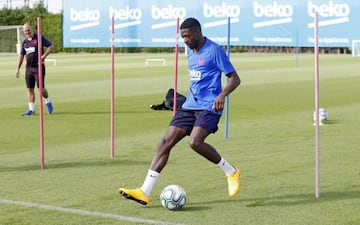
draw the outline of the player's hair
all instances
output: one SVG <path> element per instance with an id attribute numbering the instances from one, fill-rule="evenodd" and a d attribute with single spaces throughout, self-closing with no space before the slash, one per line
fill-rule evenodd
<path id="1" fill-rule="evenodd" d="M 185 19 L 182 23 L 180 27 L 180 29 L 189 29 L 193 30 L 194 29 L 199 29 L 197 30 L 201 31 L 201 26 L 198 20 L 194 18 L 189 18 Z"/>
<path id="2" fill-rule="evenodd" d="M 23 29 L 25 27 L 30 27 L 28 28 L 33 29 L 31 24 L 28 22 L 27 22 L 23 25 Z"/>

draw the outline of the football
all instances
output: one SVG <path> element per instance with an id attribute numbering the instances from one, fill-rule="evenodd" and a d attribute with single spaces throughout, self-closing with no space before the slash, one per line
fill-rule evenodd
<path id="1" fill-rule="evenodd" d="M 173 184 L 165 187 L 162 191 L 160 195 L 160 200 L 163 207 L 169 210 L 170 210 L 174 211 L 179 210 L 185 205 L 186 201 L 186 192 L 181 186 Z"/>
<path id="2" fill-rule="evenodd" d="M 328 119 L 328 115 L 326 110 L 323 108 L 319 108 L 319 119 L 322 123 L 326 123 Z M 316 112 L 315 110 L 313 117 L 314 122 L 316 122 Z"/>

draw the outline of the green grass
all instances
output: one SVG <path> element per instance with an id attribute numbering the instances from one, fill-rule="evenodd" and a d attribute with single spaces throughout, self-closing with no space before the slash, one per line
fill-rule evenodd
<path id="1" fill-rule="evenodd" d="M 1 57 L 0 94 L 1 98 L 0 161 L 0 224 L 27 224 L 151 224 L 202 224 L 291 225 L 295 224 L 346 225 L 360 224 L 359 204 L 360 200 L 360 150 L 359 146 L 360 102 L 359 94 L 360 72 L 359 59 L 346 55 L 320 55 L 320 103 L 328 112 L 329 122 L 321 128 L 321 194 L 319 199 L 315 199 L 315 130 L 312 119 L 314 108 L 314 70 L 313 55 L 299 55 L 298 66 L 294 55 L 270 54 L 232 54 L 231 58 L 242 80 L 242 84 L 230 97 L 230 109 L 229 138 L 224 140 L 224 116 L 220 122 L 218 134 L 209 136 L 208 142 L 216 147 L 226 159 L 241 168 L 241 191 L 236 198 L 228 198 L 225 178 L 222 171 L 191 151 L 185 139 L 174 148 L 169 161 L 154 188 L 151 196 L 152 202 L 144 208 L 119 196 L 116 190 L 121 186 L 132 188 L 141 185 L 159 140 L 162 136 L 172 115 L 170 111 L 152 111 L 148 105 L 162 102 L 167 90 L 173 85 L 174 54 L 116 54 L 115 115 L 115 158 L 110 159 L 110 57 L 106 54 L 54 54 L 49 57 L 57 60 L 57 66 L 47 63 L 47 86 L 56 109 L 53 115 L 44 114 L 45 148 L 45 170 L 40 170 L 39 135 L 39 116 L 25 118 L 20 115 L 27 107 L 26 91 L 23 78 L 15 79 L 16 57 Z M 188 201 L 183 210 L 176 212 L 167 211 L 160 205 L 159 196 L 162 188 L 171 183 L 180 184 L 186 190 Z M 179 92 L 187 94 L 188 81 L 185 56 L 179 55 Z M 146 58 L 165 58 L 167 63 L 164 67 L 156 63 L 144 66 Z"/>

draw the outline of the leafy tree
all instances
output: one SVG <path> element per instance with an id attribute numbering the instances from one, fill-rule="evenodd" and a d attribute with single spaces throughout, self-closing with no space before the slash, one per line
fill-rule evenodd
<path id="1" fill-rule="evenodd" d="M 46 14 L 42 20 L 42 34 L 46 36 L 53 43 L 54 47 L 54 52 L 59 52 L 63 50 L 62 41 L 62 15 L 60 14 L 48 14 L 50 13 Z"/>
<path id="2" fill-rule="evenodd" d="M 22 25 L 25 23 L 31 23 L 36 32 L 37 26 L 37 19 L 39 16 L 42 20 L 42 34 L 46 36 L 54 45 L 54 52 L 62 51 L 62 14 L 53 14 L 49 13 L 42 2 L 40 3 L 34 6 L 34 8 L 25 7 L 18 9 L 10 9 L 4 8 L 0 10 L 0 26 L 17 25 Z M 0 37 L 0 46 L 6 46 L 13 47 L 13 45 L 7 42 L 12 38 L 6 37 Z M 9 33 L 8 35 L 17 35 L 15 34 Z"/>

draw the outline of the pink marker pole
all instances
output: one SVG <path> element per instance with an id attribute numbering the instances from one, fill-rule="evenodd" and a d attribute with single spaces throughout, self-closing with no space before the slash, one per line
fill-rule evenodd
<path id="1" fill-rule="evenodd" d="M 315 65 L 315 112 L 316 116 L 315 127 L 315 197 L 318 198 L 320 197 L 320 138 L 319 107 L 319 93 L 320 95 L 319 86 L 319 56 L 318 35 L 318 14 L 316 11 L 314 19 L 314 53 L 315 59 L 314 57 Z"/>
<path id="2" fill-rule="evenodd" d="M 40 138 L 40 156 L 41 170 L 45 170 L 44 143 L 44 135 L 43 114 L 43 99 L 42 95 L 43 91 L 43 72 L 42 68 L 43 64 L 42 59 L 42 45 L 41 24 L 41 18 L 37 16 L 37 30 L 38 50 L 38 73 L 39 93 L 39 106 L 40 110 L 39 114 Z"/>
<path id="3" fill-rule="evenodd" d="M 175 115 L 177 108 L 177 90 L 178 72 L 178 59 L 179 41 L 179 18 L 177 18 L 176 23 L 176 35 L 175 52 L 175 63 L 174 80 L 174 99 L 173 110 L 173 114 Z"/>
<path id="4" fill-rule="evenodd" d="M 112 17 L 111 20 L 111 123 L 110 127 L 111 131 L 110 139 L 111 144 L 110 154 L 111 158 L 114 158 L 115 152 L 114 136 L 115 131 L 114 124 L 114 106 L 115 102 L 114 91 L 114 70 L 114 45 L 114 17 Z"/>

